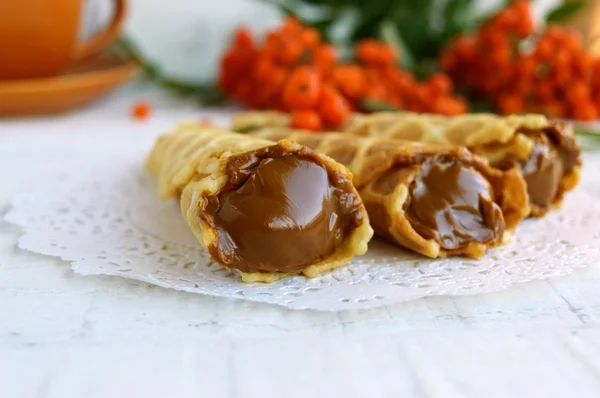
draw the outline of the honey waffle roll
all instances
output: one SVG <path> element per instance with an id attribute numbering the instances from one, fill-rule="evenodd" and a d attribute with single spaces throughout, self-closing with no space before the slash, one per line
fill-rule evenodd
<path id="1" fill-rule="evenodd" d="M 237 134 L 221 129 L 202 127 L 196 124 L 182 124 L 173 131 L 159 138 L 146 161 L 146 168 L 157 180 L 159 198 L 178 197 L 184 218 L 202 245 L 207 248 L 214 260 L 223 266 L 239 271 L 245 282 L 271 282 L 280 278 L 300 273 L 310 277 L 345 264 L 354 256 L 365 254 L 368 242 L 373 234 L 365 208 L 351 181 L 352 176 L 344 166 L 297 143 L 287 140 L 276 142 Z"/>
<path id="2" fill-rule="evenodd" d="M 450 117 L 404 112 L 391 112 L 366 115 L 357 114 L 350 117 L 342 128 L 345 132 L 362 136 L 373 136 L 397 139 L 437 143 L 445 145 L 464 145 L 473 152 L 488 159 L 492 166 L 504 170 L 516 167 L 521 171 L 527 183 L 532 215 L 537 217 L 545 215 L 549 210 L 560 207 L 565 194 L 576 186 L 580 178 L 581 166 L 581 147 L 571 127 L 565 123 L 551 122 L 542 115 L 522 115 L 500 116 L 489 114 L 472 114 Z"/>

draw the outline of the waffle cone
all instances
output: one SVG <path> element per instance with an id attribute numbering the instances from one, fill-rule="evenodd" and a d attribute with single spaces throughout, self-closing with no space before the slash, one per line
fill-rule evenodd
<path id="1" fill-rule="evenodd" d="M 208 196 L 218 194 L 228 183 L 227 166 L 234 157 L 258 149 L 276 145 L 293 155 L 307 150 L 297 143 L 287 140 L 276 143 L 255 137 L 243 136 L 221 129 L 202 127 L 196 124 L 182 124 L 173 131 L 159 138 L 146 161 L 146 169 L 157 179 L 158 195 L 161 199 L 179 197 L 182 214 L 200 243 L 206 248 L 216 247 L 216 243 L 219 237 L 216 230 L 198 216 L 198 209 L 205 208 Z M 330 256 L 303 269 L 301 273 L 309 277 L 314 277 L 323 272 L 344 265 L 354 256 L 364 254 L 367 249 L 367 244 L 373 234 L 366 212 L 362 206 L 364 216 L 360 225 L 350 231 L 343 241 Z M 276 272 L 239 272 L 245 282 L 271 282 L 291 274 Z M 315 156 L 319 158 L 330 174 L 337 178 L 351 180 L 351 175 L 345 167 L 331 159 L 311 152 Z M 213 259 L 223 266 L 228 267 L 224 259 L 211 252 Z"/>
<path id="2" fill-rule="evenodd" d="M 366 137 L 353 137 L 347 134 L 339 133 L 313 134 L 283 127 L 266 127 L 252 132 L 253 136 L 275 140 L 285 138 L 293 140 L 326 155 L 347 166 L 354 176 L 353 181 L 361 196 L 369 214 L 372 226 L 377 234 L 395 243 L 429 257 L 435 258 L 450 255 L 462 255 L 474 258 L 480 257 L 489 248 L 503 244 L 509 241 L 516 226 L 527 214 L 529 210 L 525 183 L 516 168 L 506 172 L 490 167 L 485 160 L 474 155 L 463 147 L 445 147 L 431 144 Z M 478 171 L 491 185 L 495 194 L 495 201 L 503 212 L 505 226 L 504 234 L 493 241 L 484 243 L 474 241 L 458 249 L 446 250 L 435 239 L 426 239 L 417 233 L 407 218 L 404 207 L 409 194 L 409 186 L 419 172 L 423 160 L 434 156 L 445 156 L 459 161 Z M 393 172 L 393 177 L 391 182 L 388 174 Z"/>
<path id="3" fill-rule="evenodd" d="M 464 145 L 473 152 L 488 159 L 491 165 L 502 168 L 511 167 L 517 162 L 526 160 L 534 151 L 535 142 L 524 133 L 528 131 L 541 131 L 560 147 L 572 149 L 580 152 L 580 147 L 571 128 L 564 124 L 550 122 L 545 116 L 536 114 L 501 116 L 490 114 L 469 114 L 451 117 L 405 112 L 390 112 L 365 115 L 356 114 L 350 117 L 342 128 L 345 132 L 362 136 L 372 136 L 424 142 L 433 142 L 445 145 Z M 582 160 L 578 159 L 574 169 L 562 174 L 558 191 L 549 206 L 541 206 L 531 202 L 531 216 L 541 217 L 551 209 L 560 207 L 565 194 L 576 186 L 580 178 Z"/>

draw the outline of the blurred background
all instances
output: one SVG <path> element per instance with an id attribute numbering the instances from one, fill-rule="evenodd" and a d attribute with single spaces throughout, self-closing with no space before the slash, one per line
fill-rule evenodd
<path id="1" fill-rule="evenodd" d="M 162 87 L 174 98 L 195 101 L 196 107 L 227 106 L 286 111 L 302 120 L 294 127 L 335 129 L 349 113 L 399 110 L 455 115 L 467 112 L 540 113 L 552 118 L 594 122 L 600 117 L 600 0 L 225 0 L 215 1 L 171 0 L 167 2 L 156 0 L 25 0 L 17 3 L 0 3 L 0 49 L 9 60 L 0 64 L 0 116 L 20 116 L 66 112 L 92 102 L 119 87 L 137 75 L 151 88 Z M 312 81 L 315 85 L 314 101 L 302 102 L 302 84 Z M 151 103 L 133 105 L 132 114 L 143 117 L 150 114 Z M 57 65 L 46 65 L 44 71 L 34 71 L 53 57 Z M 78 47 L 87 47 L 86 57 Z M 76 33 L 80 46 L 74 43 Z"/>
<path id="2" fill-rule="evenodd" d="M 167 2 L 160 0 L 131 0 L 129 15 L 124 32 L 148 58 L 159 64 L 165 73 L 178 79 L 199 83 L 213 79 L 217 73 L 218 60 L 227 45 L 232 32 L 240 24 L 248 26 L 257 32 L 261 32 L 275 25 L 281 20 L 282 14 L 276 4 L 284 3 L 255 0 L 171 0 Z M 113 3 L 109 0 L 87 0 L 82 36 L 86 37 L 101 29 L 109 21 L 113 11 Z M 550 10 L 557 6 L 562 0 L 535 0 L 534 5 L 536 19 L 540 20 Z M 478 12 L 486 14 L 503 4 L 503 0 L 472 0 Z M 440 7 L 446 1 L 438 0 Z"/>

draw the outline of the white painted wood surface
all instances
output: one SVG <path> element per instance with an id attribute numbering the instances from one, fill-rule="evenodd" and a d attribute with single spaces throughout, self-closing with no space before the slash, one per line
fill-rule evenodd
<path id="1" fill-rule="evenodd" d="M 20 251 L 15 245 L 19 230 L 3 223 L 0 227 L 0 398 L 108 397 L 329 397 L 509 398 L 600 397 L 600 266 L 591 266 L 565 278 L 526 284 L 503 292 L 481 296 L 426 299 L 373 311 L 336 314 L 286 311 L 272 306 L 205 297 L 167 290 L 118 278 L 77 276 L 63 261 Z M 150 145 L 154 136 L 180 118 L 201 115 L 191 105 L 175 102 L 161 94 L 151 96 L 159 108 L 154 118 L 146 123 L 131 122 L 126 115 L 131 98 L 149 94 L 127 90 L 91 109 L 63 117 L 28 120 L 0 121 L 0 212 L 5 211 L 10 197 L 27 189 L 46 174 L 83 163 L 90 156 L 105 155 L 108 163 L 121 142 Z M 586 155 L 585 178 L 599 178 L 600 155 Z M 131 125 L 131 134 L 116 137 L 110 130 L 113 125 Z"/>

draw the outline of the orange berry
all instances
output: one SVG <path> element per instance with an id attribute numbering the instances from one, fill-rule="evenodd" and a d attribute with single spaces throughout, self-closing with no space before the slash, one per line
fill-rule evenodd
<path id="1" fill-rule="evenodd" d="M 524 77 L 534 77 L 536 74 L 538 68 L 538 64 L 533 56 L 520 56 L 517 60 L 515 68 L 519 76 Z"/>
<path id="2" fill-rule="evenodd" d="M 596 107 L 597 110 L 600 115 L 600 92 L 596 92 L 594 95 L 592 102 L 593 102 Z"/>
<path id="3" fill-rule="evenodd" d="M 582 39 L 580 35 L 576 32 L 572 31 L 564 31 L 561 40 L 565 48 L 573 54 L 578 55 L 583 51 Z"/>
<path id="4" fill-rule="evenodd" d="M 590 54 L 586 53 L 581 53 L 581 54 L 571 59 L 573 72 L 578 77 L 585 80 L 589 80 L 592 76 L 594 72 L 594 66 L 595 60 Z"/>
<path id="5" fill-rule="evenodd" d="M 234 47 L 237 49 L 253 49 L 253 41 L 251 33 L 249 29 L 245 27 L 240 27 L 235 31 L 234 38 Z"/>
<path id="6" fill-rule="evenodd" d="M 508 114 L 517 113 L 523 110 L 525 105 L 523 98 L 517 94 L 506 94 L 501 96 L 498 102 L 498 107 L 501 113 Z"/>
<path id="7" fill-rule="evenodd" d="M 248 58 L 244 56 L 241 52 L 239 52 L 234 49 L 230 49 L 224 53 L 221 62 L 221 67 L 222 69 L 233 73 L 237 73 L 242 71 L 244 67 L 248 67 L 245 64 Z"/>
<path id="8" fill-rule="evenodd" d="M 272 103 L 277 99 L 279 92 L 278 88 L 274 86 L 268 82 L 258 82 L 252 87 L 260 87 L 260 89 L 256 89 L 251 96 L 252 97 L 251 101 L 253 105 L 252 108 L 263 109 L 263 108 L 267 109 L 271 103 Z"/>
<path id="9" fill-rule="evenodd" d="M 279 67 L 274 67 L 271 72 L 271 77 L 267 80 L 258 81 L 260 89 L 255 92 L 255 95 L 263 108 L 269 109 L 273 107 L 276 103 L 281 102 L 282 90 L 287 79 L 288 74 L 285 68 Z"/>
<path id="10" fill-rule="evenodd" d="M 545 103 L 549 103 L 551 101 L 555 98 L 555 88 L 552 82 L 547 80 L 545 80 L 538 83 L 535 87 L 535 92 L 541 101 Z"/>
<path id="11" fill-rule="evenodd" d="M 319 77 L 310 66 L 299 66 L 292 72 L 284 86 L 283 96 L 284 104 L 291 109 L 302 109 L 311 108 L 315 106 L 319 100 L 321 88 L 321 86 Z"/>
<path id="12" fill-rule="evenodd" d="M 588 101 L 575 105 L 572 110 L 573 112 L 573 116 L 576 120 L 589 121 L 596 120 L 598 117 L 598 111 L 594 105 L 591 101 Z"/>
<path id="13" fill-rule="evenodd" d="M 426 105 L 429 101 L 431 97 L 431 94 L 427 87 L 422 85 L 419 85 L 413 90 L 412 95 L 414 98 L 414 100 L 421 104 L 425 104 Z"/>
<path id="14" fill-rule="evenodd" d="M 253 67 L 253 76 L 256 80 L 261 81 L 265 81 L 269 79 L 275 66 L 273 61 L 267 56 L 261 55 L 256 60 Z"/>
<path id="15" fill-rule="evenodd" d="M 493 67 L 499 69 L 508 69 L 512 60 L 512 55 L 513 57 L 512 51 L 508 44 L 504 44 L 490 48 L 489 58 L 492 63 Z"/>
<path id="16" fill-rule="evenodd" d="M 547 77 L 552 83 L 556 89 L 567 89 L 571 86 L 571 82 L 574 80 L 574 76 L 570 73 L 568 69 L 567 70 L 555 68 L 555 70 Z"/>
<path id="17" fill-rule="evenodd" d="M 271 75 L 269 80 L 271 84 L 279 89 L 283 88 L 284 85 L 288 76 L 288 72 L 285 68 L 279 67 L 274 67 L 271 72 Z"/>
<path id="18" fill-rule="evenodd" d="M 335 47 L 331 45 L 322 45 L 317 48 L 313 50 L 312 57 L 312 63 L 317 71 L 323 76 L 329 75 L 337 60 L 337 56 Z"/>
<path id="19" fill-rule="evenodd" d="M 131 113 L 134 119 L 139 120 L 144 120 L 148 118 L 151 114 L 151 109 L 152 111 L 151 105 L 149 102 L 143 101 L 136 101 L 133 105 L 131 111 Z"/>
<path id="20" fill-rule="evenodd" d="M 396 55 L 391 47 L 385 43 L 372 39 L 366 39 L 361 41 L 357 44 L 355 52 L 357 57 L 360 62 L 366 65 L 387 65 L 395 63 L 396 59 Z"/>
<path id="21" fill-rule="evenodd" d="M 351 98 L 358 98 L 363 95 L 366 82 L 366 77 L 362 68 L 357 65 L 339 65 L 334 71 L 333 78 L 336 85 L 345 95 Z"/>
<path id="22" fill-rule="evenodd" d="M 446 51 L 444 52 L 443 52 L 440 58 L 440 63 L 442 70 L 448 72 L 454 69 L 458 64 L 458 58 L 454 52 L 452 51 Z"/>
<path id="23" fill-rule="evenodd" d="M 579 106 L 583 102 L 589 101 L 591 92 L 589 88 L 585 82 L 579 81 L 574 81 L 566 90 L 566 95 L 569 102 L 575 106 Z"/>
<path id="24" fill-rule="evenodd" d="M 557 44 L 562 41 L 563 36 L 563 32 L 561 28 L 560 28 L 556 25 L 550 25 L 545 31 L 543 35 L 543 37 L 547 39 L 553 44 Z"/>
<path id="25" fill-rule="evenodd" d="M 378 100 L 383 100 L 386 96 L 386 91 L 384 87 L 380 84 L 369 84 L 365 89 L 364 97 L 369 99 Z"/>
<path id="26" fill-rule="evenodd" d="M 591 77 L 592 83 L 596 88 L 600 88 L 600 59 L 594 62 L 591 66 Z"/>
<path id="27" fill-rule="evenodd" d="M 299 36 L 299 40 L 305 48 L 312 48 L 317 46 L 320 42 L 321 38 L 320 33 L 316 29 L 312 28 L 306 28 L 301 32 Z"/>
<path id="28" fill-rule="evenodd" d="M 481 51 L 493 53 L 496 48 L 506 47 L 509 46 L 509 40 L 508 36 L 504 32 L 497 30 L 492 30 L 484 32 L 486 34 L 480 34 L 478 42 Z"/>
<path id="29" fill-rule="evenodd" d="M 495 79 L 494 76 L 489 76 L 480 82 L 475 83 L 476 87 L 480 90 L 482 94 L 489 96 L 493 96 L 495 97 L 500 90 L 502 86 L 500 80 Z"/>
<path id="30" fill-rule="evenodd" d="M 276 32 L 268 32 L 264 40 L 262 51 L 264 54 L 270 57 L 276 58 L 279 51 L 280 46 L 281 38 Z"/>
<path id="31" fill-rule="evenodd" d="M 350 105 L 346 99 L 335 89 L 329 86 L 323 87 L 319 101 L 318 108 L 322 118 L 328 125 L 337 126 L 343 122 L 350 113 Z"/>
<path id="32" fill-rule="evenodd" d="M 552 58 L 553 64 L 557 69 L 566 71 L 568 74 L 568 70 L 570 67 L 571 57 L 567 50 L 559 48 L 555 50 Z"/>
<path id="33" fill-rule="evenodd" d="M 391 89 L 399 93 L 408 93 L 413 92 L 416 85 L 417 84 L 414 78 L 410 73 L 400 70 L 396 70 L 390 78 Z M 443 85 L 447 83 L 443 82 L 433 83 Z M 449 85 L 452 85 L 451 81 Z M 443 75 L 444 74 L 438 74 Z"/>
<path id="34" fill-rule="evenodd" d="M 514 90 L 521 95 L 526 96 L 532 93 L 535 84 L 534 80 L 526 76 L 517 76 L 514 82 Z"/>
<path id="35" fill-rule="evenodd" d="M 287 108 L 281 99 L 277 99 L 273 101 L 271 105 L 271 109 L 274 110 L 281 112 L 288 112 L 288 110 Z"/>
<path id="36" fill-rule="evenodd" d="M 301 110 L 296 110 L 291 113 L 290 127 L 292 128 L 308 130 L 313 131 L 318 131 L 322 130 L 322 122 L 321 117 L 316 111 L 308 109 L 303 109 Z"/>
<path id="37" fill-rule="evenodd" d="M 235 90 L 231 94 L 233 97 L 241 102 L 245 103 L 252 93 L 252 83 L 248 80 L 242 80 L 236 85 Z"/>
<path id="38" fill-rule="evenodd" d="M 528 36 L 533 33 L 534 29 L 534 22 L 532 16 L 532 11 L 530 3 L 527 1 L 517 1 L 512 7 L 515 13 L 516 23 L 513 25 L 517 34 L 522 37 Z"/>
<path id="39" fill-rule="evenodd" d="M 544 106 L 544 112 L 548 117 L 553 118 L 563 118 L 567 115 L 566 114 L 565 106 L 561 103 L 557 101 L 556 102 L 552 102 Z"/>
<path id="40" fill-rule="evenodd" d="M 552 56 L 554 50 L 554 46 L 552 42 L 547 37 L 543 36 L 537 43 L 534 52 L 535 56 L 539 59 L 547 59 Z"/>
<path id="41" fill-rule="evenodd" d="M 266 97 L 266 93 L 261 93 L 261 95 L 256 95 L 256 93 L 261 92 L 262 87 L 260 83 L 254 82 L 247 82 L 243 86 L 243 90 L 241 94 L 241 102 L 247 107 L 251 109 L 262 109 L 264 106 L 267 99 Z"/>
<path id="42" fill-rule="evenodd" d="M 422 104 L 419 103 L 414 101 L 412 101 L 407 104 L 406 109 L 411 112 L 420 113 L 425 111 L 425 110 Z"/>
<path id="43" fill-rule="evenodd" d="M 502 12 L 497 15 L 491 20 L 491 24 L 500 31 L 505 31 L 509 29 L 514 26 L 517 21 L 518 15 L 511 10 L 507 10 L 509 11 Z"/>
<path id="44" fill-rule="evenodd" d="M 531 5 L 529 1 L 527 0 L 518 0 L 514 2 L 514 3 L 511 7 L 515 12 L 517 16 L 518 17 L 522 18 L 527 17 L 531 15 Z"/>
<path id="45" fill-rule="evenodd" d="M 474 55 L 475 55 L 476 46 L 473 38 L 465 36 L 460 36 L 455 42 L 455 50 L 458 56 L 459 57 L 468 59 Z"/>
<path id="46" fill-rule="evenodd" d="M 286 18 L 282 27 L 281 28 L 281 32 L 286 35 L 291 35 L 289 36 L 295 35 L 302 31 L 302 25 L 297 19 L 292 17 L 287 17 L 289 18 Z"/>
<path id="47" fill-rule="evenodd" d="M 535 26 L 533 18 L 532 18 L 530 14 L 527 18 L 522 18 L 519 22 L 517 26 L 515 28 L 516 33 L 522 38 L 525 38 L 533 34 L 535 30 Z"/>
<path id="48" fill-rule="evenodd" d="M 434 93 L 439 94 L 443 93 L 444 94 L 451 92 L 453 88 L 453 83 L 447 75 L 440 73 L 436 73 L 431 76 L 428 80 L 428 84 L 431 88 Z"/>
<path id="49" fill-rule="evenodd" d="M 284 42 L 286 43 L 281 43 L 279 49 L 277 56 L 280 62 L 285 65 L 292 65 L 296 64 L 299 59 L 302 55 L 305 50 L 302 45 L 298 40 L 288 40 Z"/>
<path id="50" fill-rule="evenodd" d="M 457 98 L 447 98 L 445 107 L 444 114 L 448 115 L 453 116 L 465 113 L 467 110 L 467 106 L 465 102 Z"/>
<path id="51" fill-rule="evenodd" d="M 423 109 L 429 112 L 432 112 L 450 116 L 462 114 L 462 113 L 466 112 L 466 104 L 459 99 L 454 98 L 450 97 L 441 97 L 429 102 L 428 103 L 428 109 Z"/>

